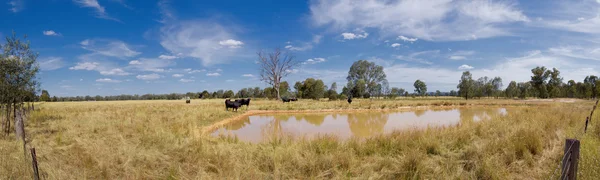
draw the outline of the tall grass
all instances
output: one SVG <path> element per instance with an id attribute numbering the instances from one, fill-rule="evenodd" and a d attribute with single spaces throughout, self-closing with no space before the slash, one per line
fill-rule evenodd
<path id="1" fill-rule="evenodd" d="M 589 112 L 592 103 L 585 101 L 574 103 L 546 103 L 506 100 L 476 100 L 434 99 L 414 100 L 356 100 L 350 106 L 344 101 L 300 101 L 293 103 L 260 100 L 251 102 L 249 110 L 371 109 L 394 109 L 409 106 L 451 106 L 468 105 L 491 106 L 523 106 L 510 112 L 505 116 L 494 116 L 488 121 L 465 123 L 455 127 L 400 131 L 364 139 L 341 140 L 333 136 L 321 136 L 314 139 L 293 140 L 288 137 L 273 137 L 271 141 L 255 144 L 241 142 L 233 137 L 220 137 L 196 136 L 202 128 L 221 120 L 239 115 L 246 111 L 245 106 L 238 113 L 225 111 L 222 100 L 194 100 L 188 105 L 181 101 L 74 102 L 64 103 L 45 103 L 27 120 L 28 145 L 36 148 L 40 169 L 44 178 L 55 179 L 288 179 L 344 179 L 348 178 L 369 179 L 541 179 L 548 178 L 562 157 L 564 139 L 574 135 Z M 30 178 L 31 172 L 28 158 L 24 156 L 20 145 L 14 142 L 15 137 L 5 137 L 0 140 L 0 179 Z M 580 179 L 597 178 L 600 172 L 597 165 L 600 159 L 596 148 L 600 145 L 600 126 L 594 124 L 600 121 L 599 111 L 587 132 L 582 138 L 582 158 L 579 165 Z"/>

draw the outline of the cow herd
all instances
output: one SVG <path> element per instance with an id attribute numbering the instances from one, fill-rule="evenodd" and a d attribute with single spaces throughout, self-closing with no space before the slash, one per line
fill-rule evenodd
<path id="1" fill-rule="evenodd" d="M 247 99 L 237 99 L 233 101 L 229 100 L 231 99 L 226 99 L 225 102 L 226 110 L 228 111 L 229 108 L 233 108 L 231 109 L 237 111 L 237 109 L 244 105 L 249 106 L 250 102 L 251 99 L 249 98 Z"/>
<path id="2" fill-rule="evenodd" d="M 233 101 L 229 100 L 231 99 L 226 99 L 225 101 L 226 111 L 230 110 L 228 109 L 231 108 L 233 112 L 235 110 L 237 113 L 237 109 L 244 105 L 249 106 L 250 102 L 251 99 L 250 98 L 246 99 L 237 99 Z M 294 101 L 299 101 L 297 100 L 299 99 L 295 98 L 282 97 L 281 99 L 283 103 Z M 352 96 L 348 97 L 347 101 L 350 105 L 352 103 Z M 189 99 L 185 102 L 188 103 Z"/>

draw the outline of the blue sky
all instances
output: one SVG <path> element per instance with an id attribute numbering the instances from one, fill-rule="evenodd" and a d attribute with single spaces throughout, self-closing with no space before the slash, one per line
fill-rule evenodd
<path id="1" fill-rule="evenodd" d="M 533 1 L 401 0 L 328 0 L 292 1 L 205 1 L 183 0 L 179 1 L 87 0 L 9 0 L 0 4 L 0 36 L 8 36 L 13 29 L 20 35 L 27 34 L 33 49 L 39 53 L 41 87 L 58 96 L 133 94 L 212 91 L 220 89 L 239 89 L 245 87 L 268 86 L 258 80 L 257 51 L 263 49 L 268 50 L 278 47 L 290 51 L 302 63 L 286 80 L 292 83 L 310 77 L 323 79 L 328 86 L 335 81 L 341 89 L 350 66 L 356 60 L 365 59 L 384 66 L 390 86 L 413 90 L 412 84 L 417 78 L 426 81 L 429 91 L 447 91 L 455 89 L 462 71 L 470 70 L 476 78 L 483 76 L 501 76 L 506 86 L 510 80 L 529 81 L 531 68 L 538 66 L 557 67 L 566 81 L 572 79 L 581 82 L 586 75 L 599 75 L 600 55 L 600 2 L 593 0 L 552 1 L 538 0 Z"/>

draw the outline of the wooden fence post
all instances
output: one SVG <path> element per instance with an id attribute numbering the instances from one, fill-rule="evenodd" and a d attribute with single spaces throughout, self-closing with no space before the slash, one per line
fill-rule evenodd
<path id="1" fill-rule="evenodd" d="M 585 126 L 584 133 L 588 132 L 587 131 L 588 124 L 590 117 L 587 117 L 585 122 Z"/>
<path id="2" fill-rule="evenodd" d="M 35 148 L 31 148 L 30 150 L 31 150 L 32 161 L 32 165 L 34 174 L 34 178 L 35 180 L 39 180 L 40 179 L 39 175 L 38 166 L 36 155 Z"/>
<path id="3" fill-rule="evenodd" d="M 566 141 L 564 153 L 565 158 L 564 156 L 562 163 L 562 168 L 561 179 L 576 180 L 578 164 L 579 155 L 580 147 L 580 141 L 576 139 L 566 139 Z"/>

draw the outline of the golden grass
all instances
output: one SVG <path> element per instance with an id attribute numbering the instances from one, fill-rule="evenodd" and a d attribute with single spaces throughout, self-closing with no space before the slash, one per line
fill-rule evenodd
<path id="1" fill-rule="evenodd" d="M 304 100 L 284 104 L 279 101 L 253 100 L 249 109 L 243 108 L 238 112 L 226 112 L 222 100 L 194 100 L 187 105 L 182 101 L 142 101 L 46 103 L 37 106 L 40 110 L 33 113 L 26 124 L 29 147 L 36 147 L 40 169 L 44 177 L 50 179 L 269 179 L 344 179 L 348 178 L 405 179 L 547 179 L 560 162 L 565 138 L 578 134 L 592 105 L 591 101 L 580 101 L 573 103 L 544 102 L 511 100 L 472 100 L 424 98 L 408 98 L 399 100 L 355 100 L 350 106 L 344 101 L 320 101 Z M 240 142 L 233 138 L 216 138 L 198 135 L 205 128 L 224 119 L 237 117 L 245 112 L 284 110 L 294 111 L 307 110 L 352 110 L 359 109 L 384 110 L 418 106 L 524 106 L 506 116 L 494 116 L 491 120 L 475 123 L 465 123 L 457 127 L 397 132 L 365 139 L 340 140 L 332 136 L 324 136 L 311 140 L 306 139 L 295 141 L 285 137 L 274 138 L 268 142 L 256 144 Z M 0 179 L 31 179 L 31 165 L 28 158 L 24 157 L 21 146 L 12 135 L 0 139 Z M 580 179 L 591 179 L 600 175 L 600 158 L 597 149 L 600 145 L 600 112 L 597 112 L 587 134 L 580 136 L 582 150 L 579 171 Z"/>

